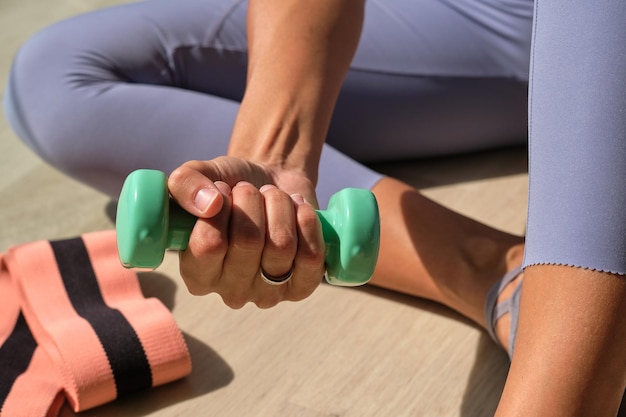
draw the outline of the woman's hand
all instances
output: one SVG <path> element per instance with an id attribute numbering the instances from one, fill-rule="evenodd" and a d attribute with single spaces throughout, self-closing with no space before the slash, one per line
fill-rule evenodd
<path id="1" fill-rule="evenodd" d="M 325 246 L 319 220 L 314 210 L 317 205 L 314 189 L 323 145 L 337 96 L 357 46 L 364 15 L 364 0 L 344 0 L 329 2 L 294 0 L 250 0 L 248 8 L 248 29 L 249 51 L 247 85 L 229 143 L 228 156 L 202 162 L 194 161 L 185 164 L 170 175 L 169 188 L 172 195 L 182 207 L 199 218 L 191 235 L 188 247 L 181 255 L 181 273 L 191 293 L 198 294 L 218 292 L 229 306 L 238 309 L 250 301 L 263 308 L 272 306 L 283 300 L 300 300 L 310 295 L 321 281 L 324 271 Z M 273 285 L 262 278 L 262 271 L 266 276 L 283 277 L 293 272 L 292 278 L 280 285 Z"/>
<path id="2" fill-rule="evenodd" d="M 171 174 L 168 185 L 173 198 L 185 209 L 199 218 L 192 232 L 188 247 L 180 256 L 181 274 L 190 292 L 197 295 L 217 292 L 227 305 L 233 308 L 240 308 L 251 301 L 261 308 L 269 308 L 284 300 L 297 301 L 308 297 L 320 283 L 324 273 L 325 246 L 318 217 L 315 211 L 315 197 L 313 184 L 302 174 L 270 167 L 233 157 L 222 157 L 209 161 L 192 161 L 184 164 Z M 279 277 L 293 272 L 292 278 L 280 285 L 270 285 L 261 278 L 261 269 L 268 276 Z"/>

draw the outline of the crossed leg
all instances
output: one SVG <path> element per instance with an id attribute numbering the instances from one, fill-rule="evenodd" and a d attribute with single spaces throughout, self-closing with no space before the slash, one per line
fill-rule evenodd
<path id="1" fill-rule="evenodd" d="M 534 415 L 549 416 L 613 416 L 617 413 L 626 385 L 626 323 L 622 318 L 626 312 L 626 281 L 619 275 L 568 266 L 541 265 L 529 267 L 505 288 L 498 301 L 504 301 L 523 280 L 518 332 L 511 368 L 498 410 L 498 416 Z M 381 253 L 372 284 L 440 302 L 485 327 L 484 306 L 488 291 L 507 272 L 522 264 L 524 249 L 524 238 L 505 233 L 469 219 L 426 198 L 410 186 L 392 178 L 384 178 L 373 187 L 381 212 Z M 504 348 L 508 349 L 510 315 L 505 315 L 496 323 L 495 331 L 498 341 Z"/>
<path id="2" fill-rule="evenodd" d="M 435 301 L 450 307 L 482 326 L 486 327 L 484 312 L 485 299 L 492 286 L 509 271 L 522 265 L 524 238 L 500 231 L 459 214 L 425 197 L 414 188 L 398 180 L 385 177 L 373 187 L 381 213 L 381 250 L 377 267 L 371 283 L 379 286 Z M 508 340 L 504 316 L 501 325 L 497 326 L 497 333 L 501 341 Z M 504 291 L 502 298 L 506 297 L 508 293 Z M 516 280 L 510 286 L 516 285 Z"/>

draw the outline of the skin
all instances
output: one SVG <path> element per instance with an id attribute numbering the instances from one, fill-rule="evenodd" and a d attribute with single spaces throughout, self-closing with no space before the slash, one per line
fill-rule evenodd
<path id="1" fill-rule="evenodd" d="M 337 94 L 356 48 L 363 19 L 363 0 L 349 0 L 328 2 L 293 0 L 250 1 L 248 23 L 250 52 L 247 88 L 234 129 L 227 156 L 208 161 L 190 161 L 173 172 L 169 179 L 170 194 L 187 210 L 200 218 L 192 233 L 188 249 L 181 256 L 181 274 L 191 294 L 219 293 L 228 307 L 239 308 L 249 302 L 266 309 L 282 301 L 300 301 L 314 292 L 324 272 L 324 244 L 316 213 L 315 187 L 320 154 Z M 626 313 L 626 282 L 616 275 L 566 266 L 540 265 L 527 268 L 523 276 L 524 283 L 515 355 L 497 413 L 498 416 L 611 416 L 617 412 L 626 383 L 626 321 L 620 320 Z M 430 201 L 409 185 L 386 177 L 373 187 L 381 213 L 381 253 L 371 284 L 441 302 L 485 327 L 483 308 L 488 290 L 507 272 L 523 262 L 524 239 L 492 229 Z M 277 277 L 293 269 L 293 278 L 281 286 L 271 286 L 260 280 L 259 269 Z M 506 348 L 509 320 L 507 315 L 497 322 L 496 335 Z M 506 299 L 521 277 L 506 288 L 500 299 Z"/>
<path id="2" fill-rule="evenodd" d="M 315 210 L 317 206 L 315 191 L 320 155 L 334 106 L 341 84 L 357 46 L 363 19 L 364 5 L 362 0 L 327 2 L 302 2 L 298 0 L 250 1 L 248 16 L 249 56 L 247 87 L 234 128 L 227 156 L 208 161 L 192 161 L 175 170 L 168 179 L 171 195 L 186 209 L 202 219 L 192 233 L 189 249 L 181 257 L 181 274 L 193 294 L 218 292 L 229 306 L 238 308 L 251 301 L 264 309 L 284 300 L 297 301 L 311 294 L 324 274 L 323 264 L 325 248 Z M 270 288 L 258 279 L 260 266 L 270 275 L 281 276 L 294 268 L 293 279 L 285 286 Z M 220 265 L 207 271 L 208 259 Z M 283 218 L 296 216 L 293 221 L 283 222 Z M 215 181 L 223 182 L 220 190 Z"/>
<path id="3" fill-rule="evenodd" d="M 516 349 L 498 411 L 497 416 L 539 415 L 544 416 L 616 416 L 625 388 L 626 361 L 623 353 L 626 346 L 626 325 L 623 319 L 626 308 L 626 282 L 622 277 L 602 272 L 563 266 L 546 265 L 527 268 L 525 273 Z"/>

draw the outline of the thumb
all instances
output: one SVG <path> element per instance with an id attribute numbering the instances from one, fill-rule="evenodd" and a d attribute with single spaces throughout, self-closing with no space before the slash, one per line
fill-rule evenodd
<path id="1" fill-rule="evenodd" d="M 195 170 L 181 167 L 173 172 L 168 179 L 168 186 L 170 193 L 174 199 L 183 209 L 196 216 L 202 218 L 210 218 L 215 216 L 221 211 L 224 201 L 224 195 L 230 195 L 230 187 L 225 183 L 220 181 L 214 182 L 201 173 Z"/>

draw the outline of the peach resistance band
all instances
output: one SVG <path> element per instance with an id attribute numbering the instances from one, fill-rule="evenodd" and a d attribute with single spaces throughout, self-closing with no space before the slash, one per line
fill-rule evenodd
<path id="1" fill-rule="evenodd" d="M 170 382 L 188 375 L 191 371 L 191 361 L 184 339 L 169 310 L 157 299 L 143 297 L 136 274 L 120 266 L 113 230 L 86 234 L 77 238 L 58 241 L 37 241 L 12 248 L 0 258 L 0 417 L 55 417 L 66 400 L 76 413 L 98 406 L 134 392 Z"/>

